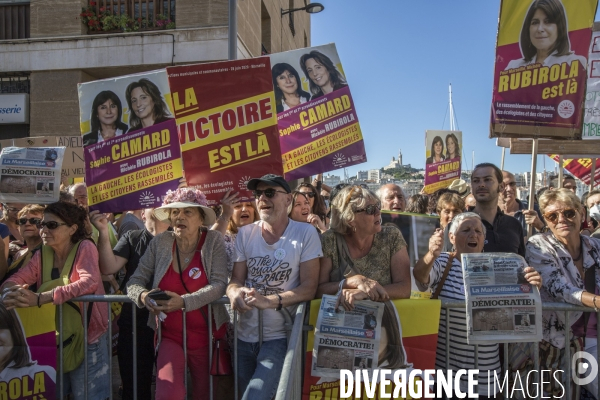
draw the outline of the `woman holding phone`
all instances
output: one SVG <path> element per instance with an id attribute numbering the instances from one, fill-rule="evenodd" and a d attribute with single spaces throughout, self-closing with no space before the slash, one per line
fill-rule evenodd
<path id="1" fill-rule="evenodd" d="M 156 400 L 184 400 L 186 391 L 184 377 L 187 372 L 184 368 L 183 317 L 186 310 L 187 361 L 192 376 L 194 399 L 203 399 L 209 390 L 209 349 L 208 304 L 224 296 L 228 278 L 227 258 L 223 236 L 217 231 L 208 229 L 216 222 L 215 212 L 208 206 L 206 197 L 201 191 L 191 188 L 181 188 L 168 192 L 162 206 L 154 211 L 156 218 L 162 221 L 169 221 L 173 230 L 158 235 L 152 240 L 127 286 L 127 294 L 140 308 L 145 307 L 153 314 L 163 320 L 161 327 L 161 338 L 157 358 Z M 224 334 L 229 317 L 224 305 L 214 305 L 213 338 L 221 338 Z M 157 319 L 151 314 L 148 325 L 156 330 Z M 145 288 L 150 284 L 153 289 L 149 291 Z"/>

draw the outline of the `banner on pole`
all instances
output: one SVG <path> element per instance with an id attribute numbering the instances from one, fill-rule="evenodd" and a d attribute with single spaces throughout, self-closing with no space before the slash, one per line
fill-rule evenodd
<path id="1" fill-rule="evenodd" d="M 239 192 L 241 200 L 252 198 L 252 193 L 245 188 L 249 179 L 268 174 L 284 175 L 277 129 L 276 110 L 268 56 L 251 59 L 173 67 L 166 68 L 172 93 L 175 114 L 178 126 L 185 174 L 188 185 L 197 186 L 206 194 L 209 204 L 217 204 L 228 190 Z"/>
<path id="2" fill-rule="evenodd" d="M 600 139 L 600 31 L 593 31 L 590 44 L 588 60 L 589 65 L 587 79 L 587 88 L 585 100 L 584 115 L 584 122 L 582 135 L 582 139 Z"/>
<path id="3" fill-rule="evenodd" d="M 581 133 L 583 108 L 586 86 L 587 57 L 590 43 L 591 31 L 598 0 L 503 0 L 501 4 L 497 42 L 492 105 L 490 137 L 504 136 L 509 137 L 580 137 Z"/>
<path id="4" fill-rule="evenodd" d="M 285 176 L 287 180 L 297 179 L 362 163 L 367 161 L 363 138 L 351 93 L 334 43 L 321 46 L 294 50 L 270 55 L 272 80 L 275 96 L 279 133 Z"/>
<path id="5" fill-rule="evenodd" d="M 427 130 L 425 135 L 426 163 L 425 183 L 424 192 L 430 194 L 440 189 L 447 188 L 456 179 L 460 179 L 461 171 L 461 163 L 462 131 L 449 131 Z"/>
<path id="6" fill-rule="evenodd" d="M 588 185 L 590 184 L 592 159 L 596 161 L 595 174 L 595 186 L 600 184 L 600 158 L 590 159 L 592 158 L 578 158 L 574 159 L 568 158 L 563 158 L 563 167 L 570 173 L 574 176 L 581 180 Z M 554 161 L 559 162 L 559 155 L 554 154 L 550 154 L 549 157 L 553 159 Z"/>
<path id="7" fill-rule="evenodd" d="M 126 76 L 80 84 L 79 91 L 81 130 L 90 210 L 99 210 L 103 212 L 116 212 L 160 206 L 167 191 L 176 189 L 183 175 L 180 150 L 176 124 L 172 114 L 171 99 L 165 69 L 151 72 Z"/>

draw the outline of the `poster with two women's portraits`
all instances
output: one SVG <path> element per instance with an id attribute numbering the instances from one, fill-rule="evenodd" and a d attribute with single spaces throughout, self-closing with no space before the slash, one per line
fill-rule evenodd
<path id="1" fill-rule="evenodd" d="M 462 131 L 449 131 L 427 130 L 425 135 L 426 163 L 425 183 L 424 192 L 430 194 L 440 189 L 447 188 L 456 179 L 460 179 L 461 171 Z"/>
<path id="2" fill-rule="evenodd" d="M 289 51 L 270 55 L 272 76 L 278 122 L 278 126 L 285 178 L 289 180 L 300 178 L 362 163 L 367 161 L 361 129 L 349 86 L 334 43 L 326 45 Z"/>
<path id="3" fill-rule="evenodd" d="M 33 307 L 8 310 L 0 303 L 0 399 L 21 400 L 32 400 L 37 399 L 52 400 L 56 399 L 57 340 L 55 330 L 55 306 L 48 304 L 41 308 Z"/>
<path id="4" fill-rule="evenodd" d="M 86 169 L 86 182 L 88 189 L 88 202 L 91 210 L 97 209 L 103 212 L 118 212 L 127 210 L 157 207 L 162 204 L 162 199 L 169 189 L 176 189 L 183 175 L 179 142 L 168 82 L 165 69 L 151 72 L 131 75 L 79 84 L 80 124 Z"/>
<path id="5" fill-rule="evenodd" d="M 588 52 L 598 0 L 501 0 L 497 41 L 492 104 L 490 137 L 504 136 L 511 137 L 581 138 L 584 99 L 586 92 L 587 71 L 592 67 L 588 63 Z"/>

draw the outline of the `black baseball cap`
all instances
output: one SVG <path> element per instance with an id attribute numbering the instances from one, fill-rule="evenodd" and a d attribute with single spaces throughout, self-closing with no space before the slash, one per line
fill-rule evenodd
<path id="1" fill-rule="evenodd" d="M 248 181 L 247 186 L 248 190 L 255 190 L 259 183 L 264 183 L 270 185 L 277 185 L 282 187 L 287 193 L 291 193 L 291 189 L 289 185 L 283 177 L 276 175 L 272 174 L 268 174 L 258 178 L 254 178 Z"/>

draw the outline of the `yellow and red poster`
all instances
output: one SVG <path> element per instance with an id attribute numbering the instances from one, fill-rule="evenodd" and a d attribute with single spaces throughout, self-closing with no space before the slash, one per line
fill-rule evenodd
<path id="1" fill-rule="evenodd" d="M 563 161 L 563 167 L 568 171 L 574 176 L 581 180 L 588 185 L 590 184 L 591 173 L 592 159 L 588 158 L 576 158 L 572 159 L 565 158 Z M 596 164 L 595 169 L 595 186 L 600 185 L 600 158 L 595 159 Z M 559 162 L 559 155 L 549 155 L 554 161 Z"/>
<path id="2" fill-rule="evenodd" d="M 583 106 L 586 91 L 587 59 L 591 36 L 591 30 L 599 0 L 503 0 L 501 5 L 497 43 L 491 118 L 490 137 L 502 136 L 515 137 L 575 137 L 581 135 Z"/>
<path id="3" fill-rule="evenodd" d="M 402 348 L 397 348 L 399 343 L 403 344 L 406 360 L 415 369 L 435 369 L 435 362 L 441 301 L 437 300 L 424 301 L 420 300 L 395 300 L 390 302 L 397 312 L 390 316 L 383 315 L 382 324 L 382 330 L 385 330 L 386 344 L 380 342 L 379 353 L 384 354 L 388 352 L 402 352 Z M 305 360 L 303 392 L 302 399 L 307 400 L 335 400 L 340 399 L 340 379 L 326 378 L 311 375 L 314 341 L 315 336 L 312 330 L 308 335 Z M 310 326 L 316 326 L 321 299 L 311 301 L 309 320 Z M 353 395 L 355 399 L 367 399 L 366 394 L 362 392 L 362 396 Z M 390 357 L 382 357 L 387 360 Z M 379 367 L 385 367 L 380 363 Z M 392 340 L 388 338 L 397 338 Z"/>
<path id="4" fill-rule="evenodd" d="M 440 189 L 447 188 L 456 179 L 460 179 L 461 169 L 462 131 L 447 131 L 427 130 L 425 135 L 426 161 L 426 168 L 424 192 L 430 194 Z"/>
<path id="5" fill-rule="evenodd" d="M 4 356 L 8 357 L 8 362 L 0 372 L 0 399 L 21 400 L 54 400 L 56 396 L 56 359 L 55 306 L 50 304 L 44 305 L 41 309 L 36 307 L 24 308 L 8 311 L 0 302 L 0 336 L 0 344 L 0 367 L 4 362 Z"/>
<path id="6" fill-rule="evenodd" d="M 188 185 L 196 186 L 206 194 L 209 204 L 217 204 L 228 190 L 241 193 L 239 198 L 251 198 L 252 194 L 246 189 L 246 182 L 250 179 L 271 173 L 283 176 L 283 169 L 277 129 L 276 111 L 269 58 L 261 57 L 252 59 L 173 67 L 166 68 L 173 99 L 174 111 L 178 128 L 185 174 Z"/>

